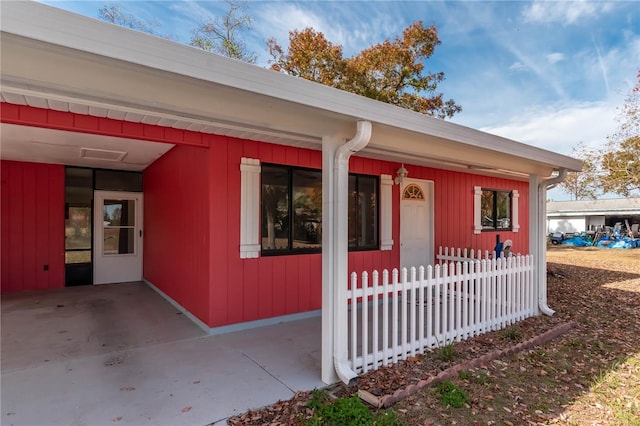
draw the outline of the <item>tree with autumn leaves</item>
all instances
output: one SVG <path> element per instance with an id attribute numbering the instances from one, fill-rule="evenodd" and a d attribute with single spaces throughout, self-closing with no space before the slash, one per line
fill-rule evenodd
<path id="1" fill-rule="evenodd" d="M 311 28 L 291 31 L 289 35 L 289 47 L 284 47 L 271 38 L 267 43 L 273 70 L 299 77 L 438 118 L 449 118 L 462 110 L 452 99 L 446 100 L 436 89 L 445 78 L 442 72 L 432 73 L 425 70 L 425 61 L 431 57 L 436 47 L 441 43 L 435 25 L 425 27 L 422 22 L 416 22 L 404 29 L 402 36 L 373 45 L 349 58 L 343 57 L 342 46 L 336 45 L 327 40 L 323 34 Z M 252 18 L 244 13 L 244 2 L 237 0 L 226 0 L 229 9 L 223 16 L 201 23 L 194 31 L 190 42 L 192 46 L 251 63 L 256 62 L 256 55 L 248 50 L 242 38 L 251 29 Z M 157 35 L 157 23 L 151 24 L 126 14 L 117 4 L 108 4 L 99 11 L 99 17 L 105 21 Z"/>
<path id="2" fill-rule="evenodd" d="M 442 93 L 437 92 L 437 85 L 444 80 L 444 72 L 432 73 L 426 71 L 424 63 L 434 52 L 436 47 L 440 42 L 435 25 L 425 27 L 421 21 L 412 24 L 403 31 L 402 36 L 373 45 L 351 57 L 344 58 L 341 46 L 332 43 L 326 39 L 323 33 L 307 28 L 301 31 L 296 30 L 289 32 L 289 46 L 285 48 L 272 39 L 268 41 L 269 52 L 272 58 L 270 69 L 303 78 L 397 106 L 440 118 L 449 118 L 462 110 L 453 100 L 445 100 Z"/>
<path id="3" fill-rule="evenodd" d="M 573 199 L 594 199 L 600 194 L 612 193 L 626 197 L 640 195 L 640 70 L 638 70 L 637 82 L 627 97 L 618 117 L 618 130 L 609 137 L 604 149 L 598 151 L 586 148 L 583 144 L 579 144 L 573 151 L 575 156 L 583 161 L 584 166 L 582 172 L 571 172 L 560 186 L 563 191 L 571 195 Z"/>

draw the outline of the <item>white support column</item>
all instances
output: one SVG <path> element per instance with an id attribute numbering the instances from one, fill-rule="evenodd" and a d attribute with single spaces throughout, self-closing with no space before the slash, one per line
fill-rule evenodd
<path id="1" fill-rule="evenodd" d="M 546 205 L 546 191 L 540 188 L 540 177 L 536 175 L 529 175 L 529 253 L 533 255 L 535 264 L 534 275 L 534 300 L 539 301 L 542 296 L 543 290 L 546 294 L 546 237 L 544 229 Z M 536 303 L 537 314 L 540 314 L 539 303 Z"/>
<path id="2" fill-rule="evenodd" d="M 323 227 L 322 238 L 322 338 L 321 361 L 321 378 L 324 383 L 329 384 L 336 383 L 339 379 L 335 371 L 333 359 L 334 347 L 334 281 L 336 277 L 334 270 L 335 239 L 333 238 L 334 218 L 334 178 L 335 154 L 339 146 L 345 143 L 345 139 L 325 137 L 322 143 L 322 220 Z"/>
<path id="3" fill-rule="evenodd" d="M 392 238 L 392 221 L 393 201 L 392 190 L 394 182 L 391 175 L 383 174 L 380 177 L 380 225 L 381 233 L 380 250 L 392 250 L 394 242 Z"/>
<path id="4" fill-rule="evenodd" d="M 335 383 L 336 377 L 348 385 L 358 376 L 348 364 L 348 311 L 348 204 L 349 158 L 367 145 L 370 139 L 372 126 L 369 121 L 358 121 L 356 133 L 352 139 L 346 142 L 333 137 L 323 137 L 323 245 L 322 260 L 323 272 L 322 281 L 323 285 L 322 328 L 322 380 L 328 383 Z M 334 364 L 329 369 L 329 359 Z"/>
<path id="5" fill-rule="evenodd" d="M 259 257 L 261 247 L 259 238 L 260 210 L 260 176 L 261 168 L 259 159 L 252 159 L 243 157 L 240 164 L 241 176 L 241 203 L 240 226 L 240 259 Z"/>

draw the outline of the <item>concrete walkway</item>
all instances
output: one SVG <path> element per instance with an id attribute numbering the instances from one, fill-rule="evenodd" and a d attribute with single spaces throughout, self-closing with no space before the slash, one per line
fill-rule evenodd
<path id="1" fill-rule="evenodd" d="M 292 396 L 297 391 L 323 387 L 320 377 L 321 318 L 314 318 L 210 337 L 143 283 L 131 283 L 6 295 L 2 295 L 2 324 L 1 425 L 204 425 L 217 422 L 224 424 L 227 418 L 251 408 L 258 408 Z"/>

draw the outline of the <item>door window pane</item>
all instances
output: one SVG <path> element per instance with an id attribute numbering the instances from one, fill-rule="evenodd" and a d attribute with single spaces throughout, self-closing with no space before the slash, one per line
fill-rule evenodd
<path id="1" fill-rule="evenodd" d="M 105 199 L 103 207 L 103 255 L 131 254 L 135 252 L 134 238 L 135 214 L 135 200 L 113 200 Z"/>
<path id="2" fill-rule="evenodd" d="M 106 228 L 105 226 L 104 231 L 103 255 L 131 254 L 134 253 L 134 228 L 128 228 L 119 227 L 113 228 Z"/>
<path id="3" fill-rule="evenodd" d="M 104 226 L 135 226 L 135 200 L 105 200 L 104 204 L 103 214 Z"/>

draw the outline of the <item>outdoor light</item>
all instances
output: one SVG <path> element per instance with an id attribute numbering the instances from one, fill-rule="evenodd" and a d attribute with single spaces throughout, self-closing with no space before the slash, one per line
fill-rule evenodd
<path id="1" fill-rule="evenodd" d="M 397 177 L 393 181 L 397 184 L 401 184 L 408 175 L 408 170 L 404 167 L 403 163 L 402 166 L 396 171 Z"/>

